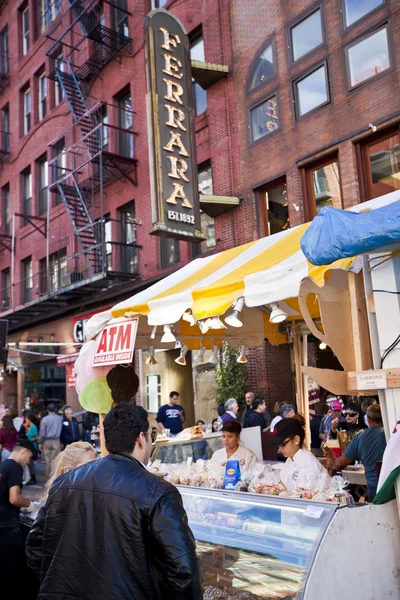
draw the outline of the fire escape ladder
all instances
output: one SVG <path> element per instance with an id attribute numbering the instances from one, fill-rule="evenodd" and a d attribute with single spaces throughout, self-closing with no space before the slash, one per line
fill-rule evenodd
<path id="1" fill-rule="evenodd" d="M 74 16 L 79 22 L 85 37 L 90 37 L 90 33 L 96 28 L 100 21 L 100 15 L 96 11 L 96 7 L 100 6 L 100 2 L 93 1 L 89 2 L 89 6 L 85 6 L 83 0 L 67 0 L 72 12 Z M 88 8 L 92 7 L 94 4 L 94 8 L 88 12 Z"/>

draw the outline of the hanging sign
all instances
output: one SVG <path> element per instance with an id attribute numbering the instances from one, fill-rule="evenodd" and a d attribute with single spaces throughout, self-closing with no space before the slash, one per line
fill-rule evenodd
<path id="1" fill-rule="evenodd" d="M 138 325 L 138 318 L 126 319 L 116 320 L 106 325 L 102 331 L 98 336 L 97 342 L 97 346 L 92 365 L 93 367 L 120 364 L 128 364 L 132 363 L 135 343 Z"/>
<path id="2" fill-rule="evenodd" d="M 193 101 L 191 75 L 190 48 L 188 38 L 180 21 L 168 11 L 161 9 L 151 11 L 146 20 L 147 52 L 147 100 L 150 158 L 150 174 L 153 209 L 153 229 L 151 234 L 194 242 L 204 241 L 200 228 L 199 196 L 195 144 Z"/>
<path id="3" fill-rule="evenodd" d="M 75 389 L 76 385 L 76 372 L 73 364 L 67 364 L 66 367 L 66 385 L 68 389 Z"/>

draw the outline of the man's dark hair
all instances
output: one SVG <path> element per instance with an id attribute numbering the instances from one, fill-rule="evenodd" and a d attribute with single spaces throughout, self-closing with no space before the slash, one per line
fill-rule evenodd
<path id="1" fill-rule="evenodd" d="M 170 392 L 169 397 L 172 398 L 174 396 L 178 396 L 178 398 L 180 394 L 178 393 L 180 392 L 175 391 L 171 391 L 173 392 Z"/>
<path id="2" fill-rule="evenodd" d="M 128 403 L 118 403 L 106 416 L 104 420 L 104 432 L 106 448 L 109 453 L 120 454 L 125 453 L 132 454 L 137 440 L 141 432 L 146 433 L 149 429 L 148 415 L 144 408 Z"/>
<path id="3" fill-rule="evenodd" d="M 263 398 L 257 397 L 253 399 L 252 404 L 252 408 L 254 411 L 258 409 L 260 405 L 262 405 L 264 402 Z"/>
<path id="4" fill-rule="evenodd" d="M 55 405 L 53 403 L 49 403 L 47 407 L 47 411 L 51 413 L 55 412 Z"/>
<path id="5" fill-rule="evenodd" d="M 346 403 L 345 410 L 351 410 L 349 411 L 360 413 L 361 408 L 360 407 L 359 405 L 353 402 Z"/>

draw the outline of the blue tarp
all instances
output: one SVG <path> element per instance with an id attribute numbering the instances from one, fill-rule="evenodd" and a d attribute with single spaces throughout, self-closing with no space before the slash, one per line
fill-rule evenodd
<path id="1" fill-rule="evenodd" d="M 303 252 L 309 262 L 318 266 L 328 265 L 339 259 L 350 257 L 380 249 L 400 242 L 400 201 L 396 201 L 391 204 L 360 214 L 355 212 L 327 207 L 323 208 L 302 237 L 300 244 Z"/>

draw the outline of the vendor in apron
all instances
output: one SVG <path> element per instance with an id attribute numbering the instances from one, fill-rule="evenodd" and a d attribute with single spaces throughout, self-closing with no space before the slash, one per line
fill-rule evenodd
<path id="1" fill-rule="evenodd" d="M 235 460 L 239 461 L 241 470 L 247 469 L 257 464 L 258 460 L 254 452 L 240 444 L 240 435 L 242 428 L 240 424 L 236 421 L 228 421 L 222 428 L 222 439 L 224 447 L 213 454 L 211 459 L 213 463 L 215 463 L 224 468 L 228 460 Z"/>

